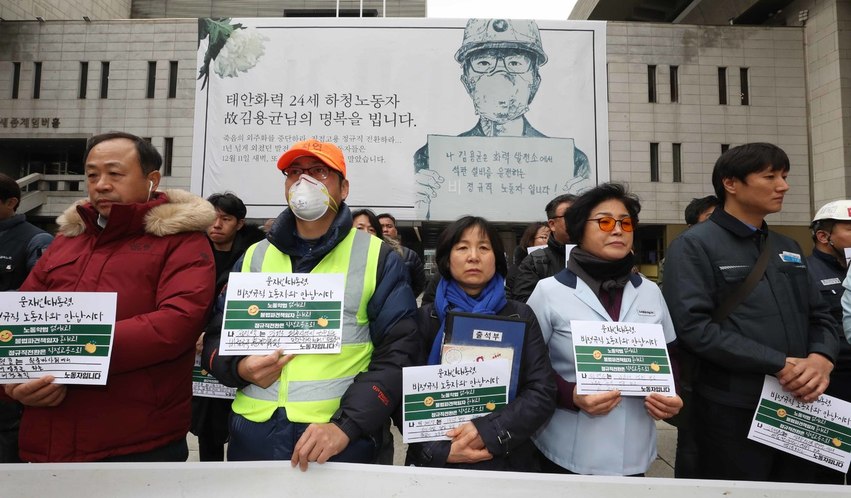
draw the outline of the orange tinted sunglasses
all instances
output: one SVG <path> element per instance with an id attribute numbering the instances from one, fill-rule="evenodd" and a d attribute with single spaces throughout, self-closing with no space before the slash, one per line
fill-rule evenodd
<path id="1" fill-rule="evenodd" d="M 593 221 L 597 222 L 600 229 L 605 232 L 610 232 L 614 230 L 617 224 L 621 224 L 621 229 L 626 232 L 633 232 L 634 228 L 634 224 L 631 217 L 626 217 L 619 220 L 612 217 L 602 217 L 600 218 L 585 220 L 589 222 Z"/>

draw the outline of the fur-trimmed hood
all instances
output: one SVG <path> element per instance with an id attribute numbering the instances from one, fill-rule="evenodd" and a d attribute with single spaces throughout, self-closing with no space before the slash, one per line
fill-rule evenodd
<path id="1" fill-rule="evenodd" d="M 401 243 L 394 238 L 389 236 L 382 236 L 378 238 L 382 238 L 383 242 L 390 246 L 391 249 L 404 259 L 404 252 Z"/>
<path id="2" fill-rule="evenodd" d="M 205 199 L 183 190 L 170 189 L 159 192 L 160 196 L 154 199 L 147 204 L 153 204 L 144 215 L 144 231 L 155 236 L 162 237 L 180 233 L 197 231 L 204 232 L 214 223 L 216 215 L 214 207 Z M 85 232 L 87 225 L 82 213 L 95 210 L 87 198 L 74 203 L 57 218 L 59 233 L 67 237 L 73 237 L 78 236 Z M 135 205 L 115 205 L 113 209 L 125 206 L 139 206 L 144 208 L 146 204 Z M 95 220 L 97 216 L 95 211 Z"/>

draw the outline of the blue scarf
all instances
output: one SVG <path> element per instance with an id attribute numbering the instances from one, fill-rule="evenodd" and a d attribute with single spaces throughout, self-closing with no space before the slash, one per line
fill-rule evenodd
<path id="1" fill-rule="evenodd" d="M 434 308 L 440 321 L 440 327 L 434 340 L 428 359 L 428 365 L 440 365 L 441 351 L 444 339 L 445 322 L 446 314 L 449 310 L 490 315 L 494 315 L 507 305 L 504 286 L 504 278 L 497 272 L 477 298 L 472 297 L 462 290 L 455 280 L 442 278 L 437 287 L 434 304 Z"/>

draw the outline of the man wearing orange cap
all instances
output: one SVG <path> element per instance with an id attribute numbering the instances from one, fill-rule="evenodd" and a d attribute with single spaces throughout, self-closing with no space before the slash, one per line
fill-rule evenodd
<path id="1" fill-rule="evenodd" d="M 221 323 L 214 319 L 206 334 L 202 363 L 224 384 L 239 388 L 231 416 L 228 460 L 290 460 L 304 471 L 310 461 L 375 462 L 383 423 L 389 419 L 401 399 L 401 368 L 412 364 L 419 351 L 413 318 L 416 304 L 405 275 L 405 266 L 397 254 L 379 239 L 353 228 L 351 212 L 345 202 L 349 189 L 343 152 L 335 145 L 312 139 L 296 143 L 280 157 L 277 166 L 284 173 L 288 207 L 277 217 L 266 239 L 250 247 L 236 267 L 245 272 L 302 273 L 344 273 L 346 278 L 342 328 L 342 350 L 339 354 L 307 355 L 221 356 L 217 354 Z"/>

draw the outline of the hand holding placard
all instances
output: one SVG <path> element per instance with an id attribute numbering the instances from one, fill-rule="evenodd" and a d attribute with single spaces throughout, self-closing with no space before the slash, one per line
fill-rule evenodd
<path id="1" fill-rule="evenodd" d="M 239 376 L 245 380 L 253 384 L 263 388 L 267 388 L 280 378 L 283 367 L 296 356 L 293 354 L 283 355 L 283 351 L 279 349 L 268 355 L 263 356 L 255 355 L 247 356 L 238 363 L 237 368 Z"/>
<path id="2" fill-rule="evenodd" d="M 67 393 L 67 386 L 54 383 L 55 378 L 51 375 L 47 376 L 21 384 L 5 384 L 4 389 L 6 395 L 26 406 L 39 407 L 49 407 L 58 406 L 64 399 Z"/>
<path id="3" fill-rule="evenodd" d="M 766 375 L 759 403 L 755 412 L 748 435 L 749 439 L 776 449 L 842 472 L 846 472 L 851 461 L 851 403 L 826 395 L 819 396 L 815 401 L 807 403 L 795 398 L 791 393 L 785 391 L 776 378 Z"/>
<path id="4" fill-rule="evenodd" d="M 580 395 L 577 391 L 578 386 L 574 386 L 573 399 L 574 404 L 583 411 L 593 416 L 606 415 L 619 404 L 621 400 L 621 396 L 618 390 L 607 391 L 594 394 Z"/>

